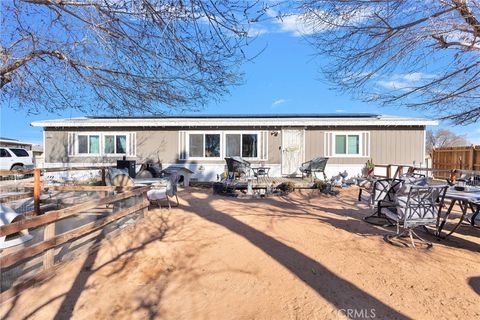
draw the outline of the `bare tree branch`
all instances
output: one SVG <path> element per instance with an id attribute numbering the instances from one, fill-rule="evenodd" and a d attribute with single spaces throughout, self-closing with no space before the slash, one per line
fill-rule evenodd
<path id="1" fill-rule="evenodd" d="M 239 66 L 247 60 L 243 48 L 249 45 L 251 39 L 247 34 L 253 20 L 264 14 L 266 7 L 248 0 L 212 1 L 190 0 L 184 1 L 154 0 L 5 0 L 0 2 L 2 33 L 0 40 L 0 93 L 2 101 L 9 105 L 26 108 L 28 112 L 54 111 L 59 109 L 72 108 L 86 112 L 127 114 L 138 113 L 161 113 L 173 110 L 196 110 L 209 101 L 217 99 L 227 93 L 230 86 L 239 84 L 242 76 Z"/>
<path id="2" fill-rule="evenodd" d="M 449 119 L 458 124 L 472 123 L 480 120 L 480 37 L 480 0 L 439 0 L 425 1 L 403 0 L 341 0 L 305 0 L 300 3 L 299 8 L 304 22 L 314 27 L 318 31 L 307 37 L 318 53 L 330 57 L 328 64 L 323 67 L 323 71 L 329 80 L 340 90 L 366 101 L 379 101 L 385 104 L 399 104 L 412 108 L 430 111 L 432 115 L 441 119 Z"/>

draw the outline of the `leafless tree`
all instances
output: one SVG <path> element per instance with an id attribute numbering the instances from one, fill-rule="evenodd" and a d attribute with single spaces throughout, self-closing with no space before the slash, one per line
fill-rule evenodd
<path id="1" fill-rule="evenodd" d="M 242 49 L 250 43 L 249 28 L 264 12 L 262 5 L 251 1 L 182 0 L 1 0 L 0 77 L 0 92 L 3 106 L 21 107 L 30 112 L 55 112 L 70 108 L 87 112 L 123 114 L 194 110 L 210 99 L 219 98 L 228 91 L 229 86 L 241 82 L 240 64 L 248 58 Z"/>
<path id="2" fill-rule="evenodd" d="M 464 146 L 468 145 L 468 141 L 465 135 L 459 135 L 447 129 L 439 129 L 435 131 L 431 130 L 427 130 L 426 135 L 426 143 L 427 153 L 430 154 L 434 148 Z"/>
<path id="3" fill-rule="evenodd" d="M 449 119 L 458 124 L 476 123 L 480 118 L 480 0 L 305 0 L 299 2 L 301 20 L 312 33 L 309 39 L 318 52 L 331 58 L 324 67 L 325 74 L 338 88 L 367 101 L 379 101 L 385 104 L 403 105 L 413 108 L 429 110 L 434 115 L 441 119 Z"/>

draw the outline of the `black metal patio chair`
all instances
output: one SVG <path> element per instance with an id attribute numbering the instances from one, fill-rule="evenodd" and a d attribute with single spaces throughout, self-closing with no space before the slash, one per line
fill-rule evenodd
<path id="1" fill-rule="evenodd" d="M 303 163 L 302 164 L 299 170 L 301 171 L 302 175 L 302 180 L 305 174 L 306 176 L 310 175 L 314 180 L 314 173 L 319 172 L 323 174 L 325 181 L 327 177 L 325 173 L 325 168 L 329 159 L 330 158 L 324 157 L 318 157 Z"/>
<path id="2" fill-rule="evenodd" d="M 249 175 L 251 168 L 251 164 L 247 161 L 240 157 L 236 156 L 234 157 L 226 157 L 225 159 L 227 166 L 228 176 L 229 178 L 231 174 L 235 178 L 241 178 L 247 175 Z"/>
<path id="3" fill-rule="evenodd" d="M 358 200 L 367 202 L 373 209 L 373 214 L 363 218 L 364 221 L 372 224 L 384 226 L 393 225 L 393 221 L 389 221 L 387 217 L 380 212 L 379 207 L 381 206 L 386 207 L 393 206 L 395 201 L 395 195 L 401 188 L 405 181 L 401 179 L 393 179 L 377 179 L 372 181 L 370 187 L 363 189 L 361 188 L 359 192 Z M 367 192 L 370 195 L 365 199 L 362 197 L 363 191 Z"/>

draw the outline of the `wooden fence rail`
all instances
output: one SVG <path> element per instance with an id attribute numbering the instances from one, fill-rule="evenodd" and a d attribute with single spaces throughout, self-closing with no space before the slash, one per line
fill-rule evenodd
<path id="1" fill-rule="evenodd" d="M 142 202 L 128 208 L 119 211 L 98 220 L 86 224 L 82 226 L 56 236 L 54 232 L 55 220 L 47 225 L 44 232 L 44 240 L 41 242 L 6 255 L 0 258 L 0 264 L 3 267 L 8 267 L 17 263 L 25 259 L 30 258 L 38 254 L 49 250 L 57 246 L 85 235 L 99 229 L 104 226 L 129 214 L 142 210 L 147 207 L 149 202 L 145 199 Z M 44 270 L 53 267 L 54 261 L 53 251 L 50 251 L 50 254 L 44 260 Z"/>
<path id="2" fill-rule="evenodd" d="M 451 169 L 447 169 L 431 168 L 418 167 L 411 165 L 389 164 L 375 164 L 375 168 L 380 168 L 385 170 L 385 174 L 378 174 L 378 172 L 374 172 L 376 177 L 385 178 L 399 178 L 402 174 L 415 172 L 418 173 L 430 173 L 434 178 L 443 179 L 455 179 L 457 172 L 458 168 Z"/>
<path id="3" fill-rule="evenodd" d="M 95 167 L 91 166 L 84 166 L 82 167 L 72 167 L 50 168 L 41 168 L 22 170 L 0 170 L 0 176 L 8 176 L 22 174 L 33 174 L 33 196 L 34 208 L 33 212 L 37 215 L 41 214 L 40 207 L 42 188 L 42 173 L 55 172 L 77 171 L 86 170 L 99 170 L 101 173 L 102 184 L 105 185 L 106 171 L 110 166 L 99 166 Z M 94 186 L 63 186 L 59 187 L 48 187 L 49 190 L 64 191 L 116 191 L 115 187 L 105 186 L 98 186 L 97 190 Z M 0 198 L 0 203 L 2 203 L 20 199 L 30 197 L 30 193 L 26 193 L 17 195 L 18 199 L 13 196 Z"/>

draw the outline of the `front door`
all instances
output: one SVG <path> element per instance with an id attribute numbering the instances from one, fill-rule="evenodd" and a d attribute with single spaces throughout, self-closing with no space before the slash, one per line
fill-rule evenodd
<path id="1" fill-rule="evenodd" d="M 282 131 L 282 175 L 295 176 L 300 173 L 299 169 L 304 159 L 304 129 L 287 129 Z"/>

